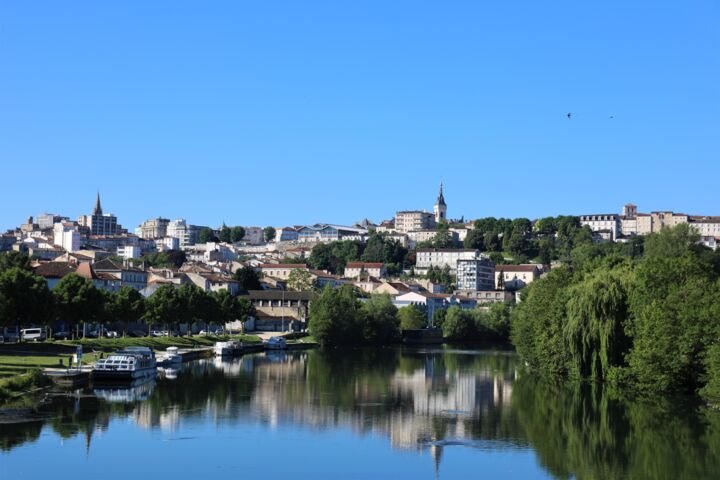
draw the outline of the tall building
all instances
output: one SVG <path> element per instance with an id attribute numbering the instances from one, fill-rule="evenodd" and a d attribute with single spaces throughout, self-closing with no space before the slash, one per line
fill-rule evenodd
<path id="1" fill-rule="evenodd" d="M 428 230 L 435 227 L 435 222 L 433 214 L 425 211 L 397 211 L 395 218 L 395 230 L 402 233 L 419 230 Z"/>
<path id="2" fill-rule="evenodd" d="M 194 225 L 188 225 L 184 219 L 178 219 L 169 222 L 166 233 L 168 237 L 178 238 L 180 248 L 183 248 L 197 244 L 199 233 L 199 228 Z"/>
<path id="3" fill-rule="evenodd" d="M 80 250 L 81 242 L 81 237 L 76 226 L 69 222 L 57 222 L 53 227 L 54 244 L 61 247 L 68 252 L 75 252 Z"/>
<path id="4" fill-rule="evenodd" d="M 100 197 L 98 191 L 95 207 L 91 215 L 81 215 L 78 220 L 78 223 L 82 226 L 89 227 L 91 235 L 117 235 L 122 233 L 122 226 L 117 223 L 117 217 L 111 214 L 104 214 L 101 206 Z"/>
<path id="5" fill-rule="evenodd" d="M 469 291 L 495 290 L 495 264 L 487 257 L 483 255 L 476 259 L 465 259 L 459 258 L 457 261 L 457 290 Z"/>
<path id="6" fill-rule="evenodd" d="M 159 217 L 158 218 L 146 220 L 139 226 L 139 237 L 146 239 L 159 239 L 167 236 L 168 226 L 171 220 Z"/>
<path id="7" fill-rule="evenodd" d="M 447 206 L 444 199 L 443 192 L 443 186 L 441 181 L 438 197 L 434 206 L 434 210 L 435 222 L 438 224 L 447 220 Z"/>
<path id="8" fill-rule="evenodd" d="M 42 230 L 54 228 L 55 223 L 61 222 L 69 220 L 68 217 L 62 217 L 62 216 L 50 213 L 44 213 L 37 216 L 37 223 L 40 229 Z"/>

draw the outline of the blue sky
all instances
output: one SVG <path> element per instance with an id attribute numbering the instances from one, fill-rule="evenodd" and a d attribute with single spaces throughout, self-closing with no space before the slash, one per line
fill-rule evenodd
<path id="1" fill-rule="evenodd" d="M 350 223 L 364 217 L 377 221 L 391 217 L 397 209 L 431 209 L 442 178 L 450 217 L 521 216 L 615 212 L 631 200 L 643 211 L 663 209 L 720 216 L 720 4 L 715 1 L 383 1 L 267 1 L 161 2 L 4 2 L 0 17 L 0 228 L 6 229 L 46 210 L 71 216 L 90 212 L 98 188 L 105 208 L 131 229 L 144 219 L 160 215 L 201 224 L 283 225 L 319 222 Z"/>

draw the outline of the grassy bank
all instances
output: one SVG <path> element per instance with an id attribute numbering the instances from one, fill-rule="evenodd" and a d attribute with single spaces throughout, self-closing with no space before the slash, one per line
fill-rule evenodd
<path id="1" fill-rule="evenodd" d="M 21 375 L 16 375 L 9 378 L 0 379 L 0 404 L 7 401 L 31 392 L 36 389 L 41 388 L 49 384 L 50 380 L 43 375 L 39 369 L 35 368 Z"/>
<path id="2" fill-rule="evenodd" d="M 248 343 L 255 343 L 260 342 L 260 338 L 253 335 L 211 335 L 205 336 L 198 335 L 187 337 L 145 337 L 135 338 L 131 337 L 121 338 L 111 338 L 85 339 L 57 342 L 68 345 L 82 345 L 85 350 L 95 350 L 110 351 L 132 346 L 144 346 L 158 350 L 163 350 L 170 346 L 176 346 L 180 348 L 189 348 L 209 346 L 213 346 L 216 341 L 236 340 Z"/>

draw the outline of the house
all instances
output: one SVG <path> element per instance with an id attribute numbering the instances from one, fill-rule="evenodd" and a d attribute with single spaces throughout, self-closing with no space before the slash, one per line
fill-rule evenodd
<path id="1" fill-rule="evenodd" d="M 526 264 L 522 265 L 497 265 L 495 268 L 495 275 L 496 289 L 501 290 L 505 289 L 516 290 L 521 288 L 532 282 L 540 277 L 544 271 L 544 266 L 536 264 Z"/>
<path id="2" fill-rule="evenodd" d="M 412 287 L 400 282 L 382 282 L 381 284 L 374 288 L 373 294 L 387 294 L 394 297 L 415 291 L 419 291 L 419 286 L 412 286 Z"/>
<path id="3" fill-rule="evenodd" d="M 426 314 L 428 320 L 432 319 L 435 311 L 447 308 L 446 301 L 451 295 L 445 294 L 433 294 L 433 293 L 417 291 L 418 292 L 409 292 L 395 297 L 393 304 L 398 308 L 402 308 L 411 305 L 413 305 L 423 310 Z"/>
<path id="4" fill-rule="evenodd" d="M 394 228 L 397 232 L 406 233 L 413 231 L 426 230 L 430 230 L 434 228 L 436 224 L 434 214 L 426 211 L 413 210 L 397 211 L 394 220 Z"/>
<path id="5" fill-rule="evenodd" d="M 272 331 L 305 330 L 307 322 L 307 315 L 310 301 L 316 296 L 313 292 L 298 292 L 278 290 L 252 290 L 242 297 L 250 299 L 256 310 L 255 319 L 249 319 L 245 325 L 247 330 Z"/>
<path id="6" fill-rule="evenodd" d="M 237 295 L 240 290 L 240 283 L 228 276 L 215 273 L 190 273 L 185 274 L 191 282 L 206 292 L 217 292 L 221 290 L 227 290 L 232 295 Z"/>
<path id="7" fill-rule="evenodd" d="M 110 275 L 121 281 L 121 286 L 126 286 L 138 290 L 142 290 L 147 286 L 148 272 L 136 267 L 131 266 L 126 262 L 118 262 L 108 257 L 93 264 L 93 270 L 98 274 L 105 273 Z"/>
<path id="8" fill-rule="evenodd" d="M 77 269 L 77 265 L 67 262 L 50 261 L 52 262 L 47 262 L 41 263 L 36 267 L 34 269 L 34 273 L 39 276 L 44 278 L 47 282 L 48 288 L 53 289 L 63 277 L 71 273 L 74 273 Z"/>
<path id="9" fill-rule="evenodd" d="M 321 289 L 328 285 L 333 288 L 337 288 L 350 282 L 342 277 L 337 276 L 321 270 L 317 270 L 311 269 L 310 273 L 314 283 L 317 287 Z"/>
<path id="10" fill-rule="evenodd" d="M 324 243 L 342 240 L 362 240 L 367 233 L 367 229 L 326 224 L 316 224 L 311 226 L 305 226 L 298 228 L 297 233 L 299 242 L 324 242 Z"/>
<path id="11" fill-rule="evenodd" d="M 357 278 L 363 275 L 367 275 L 378 278 L 382 278 L 387 276 L 387 269 L 383 263 L 367 262 L 350 262 L 345 265 L 344 276 L 347 278 Z"/>
<path id="12" fill-rule="evenodd" d="M 96 273 L 90 263 L 82 263 L 77 267 L 76 274 L 92 282 L 96 288 L 110 292 L 118 292 L 121 288 L 121 280 L 113 275 L 106 272 Z"/>
<path id="13" fill-rule="evenodd" d="M 479 251 L 475 249 L 461 249 L 439 248 L 430 248 L 426 249 L 418 249 L 416 255 L 416 265 L 415 269 L 417 273 L 425 274 L 431 267 L 442 269 L 447 266 L 450 270 L 450 272 L 454 274 L 456 270 L 458 260 L 470 259 L 473 260 L 480 257 Z"/>
<path id="14" fill-rule="evenodd" d="M 283 242 L 298 241 L 298 230 L 294 227 L 280 227 L 276 229 L 276 233 L 275 242 Z"/>
<path id="15" fill-rule="evenodd" d="M 262 275 L 279 279 L 287 280 L 289 277 L 291 272 L 296 269 L 300 269 L 309 270 L 306 264 L 289 264 L 267 263 L 265 264 L 260 264 L 258 267 Z"/>
<path id="16" fill-rule="evenodd" d="M 477 304 L 502 303 L 509 303 L 514 302 L 515 296 L 512 292 L 505 290 L 479 290 L 477 291 L 473 291 L 463 292 L 463 295 L 469 298 L 476 300 Z"/>

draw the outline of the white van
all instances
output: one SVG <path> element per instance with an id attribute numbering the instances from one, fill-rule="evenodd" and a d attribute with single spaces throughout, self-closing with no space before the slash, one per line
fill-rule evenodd
<path id="1" fill-rule="evenodd" d="M 43 328 L 28 328 L 21 330 L 21 337 L 22 341 L 39 341 L 45 339 L 45 333 Z"/>

